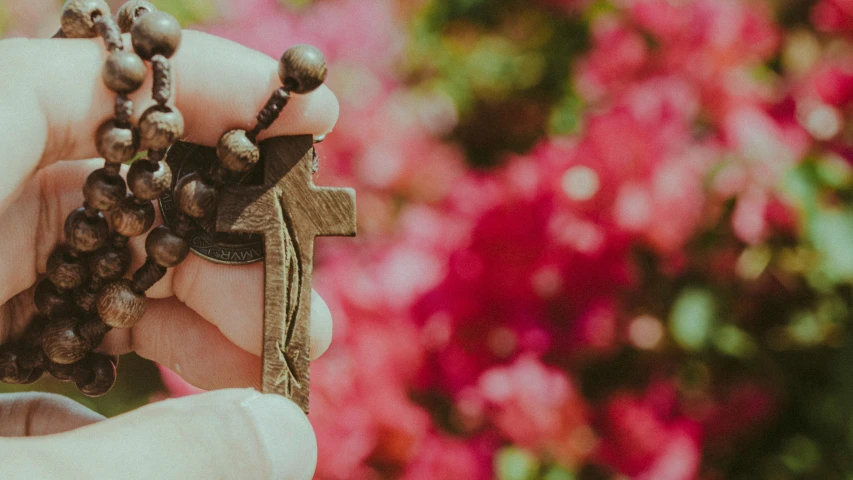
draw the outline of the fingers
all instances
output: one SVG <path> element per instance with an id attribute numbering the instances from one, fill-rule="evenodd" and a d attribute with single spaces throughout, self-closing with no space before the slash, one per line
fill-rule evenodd
<path id="1" fill-rule="evenodd" d="M 16 39 L 0 42 L 0 60 L 8 67 L 0 78 L 0 142 L 6 146 L 0 156 L 5 175 L 0 178 L 0 199 L 4 199 L 16 192 L 21 183 L 39 165 L 43 166 L 59 160 L 90 158 L 97 155 L 94 146 L 95 130 L 113 115 L 115 94 L 104 86 L 101 75 L 106 53 L 101 40 L 30 40 Z M 274 90 L 280 86 L 276 60 L 233 42 L 199 32 L 185 31 L 181 47 L 172 59 L 175 79 L 174 100 L 186 122 L 185 137 L 196 143 L 214 145 L 222 134 L 230 129 L 252 127 L 256 115 Z M 338 104 L 333 94 L 324 86 L 308 95 L 294 95 L 277 122 L 261 137 L 300 134 L 321 134 L 330 131 L 337 120 Z M 151 104 L 151 73 L 146 84 L 132 96 L 136 118 Z"/>
<path id="2" fill-rule="evenodd" d="M 312 477 L 316 464 L 317 452 L 316 441 L 310 423 L 298 407 L 287 399 L 276 395 L 263 395 L 251 390 L 221 390 L 214 392 L 155 403 L 118 417 L 66 433 L 30 440 L 0 439 L 0 462 L 3 466 L 4 478 L 37 478 L 47 480 L 65 478 L 182 479 L 244 479 L 307 480 Z"/>
<path id="3" fill-rule="evenodd" d="M 259 389 L 261 384 L 261 358 L 244 350 L 233 344 L 213 325 L 174 298 L 148 301 L 145 317 L 130 330 L 122 329 L 111 331 L 99 349 L 105 353 L 120 354 L 135 351 L 141 356 L 155 361 L 178 373 L 188 382 L 200 388 L 209 390 L 225 388 L 248 387 Z"/>
<path id="4" fill-rule="evenodd" d="M 103 420 L 103 416 L 92 411 L 69 398 L 58 395 L 45 393 L 27 392 L 0 395 L 0 437 L 23 437 L 47 435 L 69 431 L 78 428 Z"/>
<path id="5" fill-rule="evenodd" d="M 243 349 L 257 355 L 261 354 L 263 334 L 263 299 L 264 285 L 263 264 L 256 264 L 239 266 L 216 264 L 192 254 L 168 276 L 149 291 L 149 296 L 162 298 L 173 295 L 218 327 L 227 338 Z M 332 318 L 328 308 L 318 294 L 312 293 L 311 318 L 312 357 L 316 358 L 329 347 L 332 337 Z"/>
<path id="6" fill-rule="evenodd" d="M 333 325 L 331 311 L 326 303 L 317 292 L 312 290 L 311 321 L 311 360 L 318 358 L 327 351 L 331 343 L 333 336 Z"/>
<path id="7" fill-rule="evenodd" d="M 178 373 L 191 384 L 207 390 L 224 388 L 247 387 L 259 388 L 261 377 L 260 349 L 251 353 L 234 344 L 222 331 L 173 297 L 168 299 L 149 300 L 145 315 L 141 321 L 130 330 L 124 329 L 112 330 L 98 350 L 110 354 L 122 354 L 133 351 L 144 357 L 155 361 Z M 325 352 L 331 341 L 331 320 L 328 308 L 318 295 L 314 294 L 312 306 L 311 351 L 312 360 L 317 358 Z M 245 330 L 257 331 L 257 339 L 262 338 L 261 319 L 257 316 L 255 320 L 244 319 Z"/>
<path id="8" fill-rule="evenodd" d="M 118 355 L 135 351 L 141 356 L 157 362 L 180 374 L 189 383 L 206 390 L 247 387 L 259 389 L 261 382 L 261 370 L 260 349 L 252 354 L 234 344 L 221 330 L 172 296 L 167 299 L 149 299 L 145 315 L 133 329 L 120 329 L 112 330 L 98 349 L 99 352 Z M 331 319 L 326 303 L 314 292 L 312 307 L 311 342 L 311 355 L 313 361 L 325 352 L 331 341 Z M 10 318 L 2 319 L 10 324 L 21 325 L 15 329 L 19 334 L 31 317 L 24 308 Z M 244 319 L 242 327 L 246 330 L 257 331 L 258 338 L 262 337 L 261 317 L 252 320 Z M 0 419 L 3 413 L 2 400 L 9 398 L 0 395 Z M 0 423 L 0 436 L 10 435 L 3 430 L 4 426 Z M 234 328 L 241 327 L 234 323 Z"/>
<path id="9" fill-rule="evenodd" d="M 36 280 L 36 271 L 44 272 L 48 255 L 63 236 L 62 228 L 65 216 L 83 201 L 79 186 L 100 161 L 93 161 L 61 162 L 41 170 L 25 185 L 23 193 L 8 210 L 0 215 L 0 245 L 7 247 L 0 251 L 0 300 L 5 305 L 0 311 L 0 338 L 19 331 L 28 319 L 26 305 L 31 307 L 31 297 L 26 293 L 16 297 L 20 292 L 28 290 Z M 138 328 L 169 332 L 170 325 L 178 325 L 194 311 L 218 329 L 217 333 L 245 351 L 257 356 L 261 354 L 263 303 L 263 265 L 225 266 L 209 262 L 190 253 L 185 261 L 150 290 L 149 294 L 162 298 L 175 296 L 186 305 L 152 307 Z M 312 303 L 312 357 L 317 357 L 325 351 L 331 341 L 332 320 L 328 308 L 319 296 L 314 295 Z M 135 335 L 136 340 L 125 338 L 119 332 L 109 334 L 117 338 L 113 341 L 115 353 L 123 353 L 135 348 L 146 349 L 145 339 L 150 339 L 152 344 L 168 342 L 164 335 Z M 170 350 L 147 350 L 147 356 L 168 365 L 176 361 L 179 365 L 187 363 Z M 145 258 L 144 237 L 137 237 L 130 244 L 137 268 Z M 193 383 L 211 388 L 210 379 L 200 376 Z M 236 362 L 240 372 L 248 372 L 244 362 Z M 253 385 L 244 381 L 217 386 Z M 204 335 L 208 346 L 219 341 Z M 257 375 L 242 375 L 234 378 L 257 378 Z M 176 339 L 183 335 L 176 329 L 172 333 Z M 164 327 L 155 322 L 170 323 Z"/>

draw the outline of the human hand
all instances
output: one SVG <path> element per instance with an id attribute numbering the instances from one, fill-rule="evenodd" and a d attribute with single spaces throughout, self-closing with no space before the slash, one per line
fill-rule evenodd
<path id="1" fill-rule="evenodd" d="M 263 276 L 261 264 L 224 267 L 191 255 L 146 293 L 150 297 L 145 316 L 133 329 L 111 331 L 98 351 L 115 355 L 133 351 L 173 369 L 191 383 L 205 389 L 231 389 L 157 403 L 108 420 L 64 398 L 42 394 L 0 395 L 0 466 L 3 478 L 139 478 L 308 479 L 313 475 L 317 447 L 310 425 L 298 406 L 280 396 L 260 394 L 246 387 L 259 387 L 262 342 Z M 14 40 L 0 41 L 0 167 L 0 305 L 0 345 L 23 331 L 34 310 L 31 291 L 54 246 L 62 241 L 64 216 L 83 203 L 82 186 L 89 173 L 103 165 L 103 160 L 81 160 L 95 156 L 94 131 L 113 115 L 114 94 L 103 85 L 100 72 L 107 54 L 99 40 Z M 186 122 L 185 136 L 189 141 L 214 146 L 223 131 L 250 124 L 278 83 L 277 62 L 264 55 L 219 38 L 185 30 L 181 47 L 172 59 L 175 73 L 174 99 Z M 331 130 L 338 116 L 338 101 L 325 86 L 305 96 L 294 96 L 279 118 L 260 138 L 290 134 L 323 134 Z M 331 340 L 331 316 L 326 306 L 315 293 L 312 305 L 312 357 L 323 353 Z M 151 104 L 151 74 L 144 86 L 131 96 L 137 117 Z M 144 260 L 144 236 L 130 240 L 135 270 Z"/>

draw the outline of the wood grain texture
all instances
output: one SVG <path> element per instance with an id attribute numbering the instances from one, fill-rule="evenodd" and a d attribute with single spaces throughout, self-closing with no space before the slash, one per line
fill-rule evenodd
<path id="1" fill-rule="evenodd" d="M 54 319 L 43 331 L 41 337 L 41 342 L 44 352 L 51 361 L 56 363 L 65 365 L 72 364 L 84 358 L 91 350 L 90 346 L 86 340 L 80 336 L 78 328 L 81 322 L 79 319 L 72 317 Z"/>
<path id="2" fill-rule="evenodd" d="M 133 282 L 127 279 L 117 279 L 106 285 L 100 293 L 97 302 L 97 311 L 99 316 L 106 325 L 115 328 L 131 328 L 140 320 L 145 310 L 145 296 L 136 292 L 133 287 Z"/>
<path id="3" fill-rule="evenodd" d="M 312 180 L 314 153 L 312 136 L 271 138 L 260 145 L 264 174 L 264 184 L 260 186 L 230 187 L 221 192 L 216 229 L 223 232 L 255 233 L 264 235 L 265 264 L 264 327 L 262 392 L 284 394 L 296 403 L 307 413 L 309 409 L 309 386 L 311 279 L 313 268 L 313 244 L 316 236 L 354 236 L 356 232 L 355 193 L 352 189 L 316 187 Z"/>

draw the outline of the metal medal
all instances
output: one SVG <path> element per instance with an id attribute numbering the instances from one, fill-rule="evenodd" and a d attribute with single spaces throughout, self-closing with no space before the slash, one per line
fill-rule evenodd
<path id="1" fill-rule="evenodd" d="M 203 221 L 191 220 L 196 227 L 190 237 L 189 241 L 191 250 L 196 254 L 213 262 L 225 264 L 248 264 L 261 261 L 264 257 L 264 247 L 262 235 L 215 232 L 216 217 L 212 218 Z M 171 147 L 166 156 L 166 161 L 171 168 L 173 181 L 170 189 L 163 193 L 159 199 L 159 203 L 164 222 L 172 227 L 179 213 L 173 194 L 175 186 L 179 179 L 217 161 L 216 149 L 186 142 L 178 142 Z M 263 169 L 255 168 L 238 181 L 235 185 L 252 185 L 262 182 Z"/>

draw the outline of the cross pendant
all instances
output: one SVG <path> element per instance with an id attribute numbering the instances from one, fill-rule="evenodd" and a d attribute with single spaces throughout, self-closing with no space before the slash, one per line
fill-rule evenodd
<path id="1" fill-rule="evenodd" d="M 316 236 L 354 236 L 356 231 L 355 194 L 353 189 L 318 187 L 312 181 L 314 153 L 312 136 L 274 137 L 260 144 L 264 175 L 263 184 L 259 186 L 241 186 L 225 188 L 220 197 L 216 222 L 217 231 L 261 234 L 264 240 L 265 261 L 264 322 L 262 389 L 263 393 L 278 393 L 294 401 L 307 413 L 309 405 L 310 317 L 314 240 Z"/>

